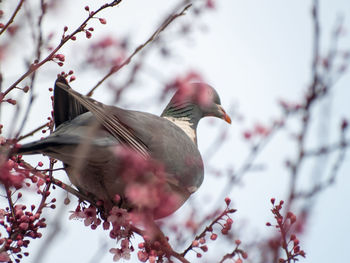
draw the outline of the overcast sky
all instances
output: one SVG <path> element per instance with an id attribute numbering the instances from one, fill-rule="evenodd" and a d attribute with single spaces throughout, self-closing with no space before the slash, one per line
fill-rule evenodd
<path id="1" fill-rule="evenodd" d="M 194 31 L 189 37 L 183 38 L 176 33 L 178 26 L 171 27 L 166 32 L 171 58 L 165 62 L 152 53 L 146 63 L 149 67 L 136 82 L 132 89 L 125 94 L 123 103 L 133 108 L 160 114 L 166 101 L 159 103 L 159 96 L 163 84 L 180 74 L 193 70 L 198 71 L 220 94 L 223 106 L 232 113 L 234 121 L 231 126 L 209 119 L 203 120 L 198 128 L 199 148 L 203 154 L 216 138 L 214 134 L 224 129 L 228 129 L 228 139 L 215 156 L 206 163 L 207 167 L 239 167 L 248 153 L 247 145 L 242 142 L 242 132 L 257 122 L 268 123 L 280 115 L 278 100 L 282 98 L 297 102 L 303 96 L 310 80 L 310 71 L 312 43 L 311 1 L 299 0 L 288 1 L 266 0 L 221 0 L 216 2 L 216 8 L 193 23 Z M 350 211 L 346 201 L 350 200 L 349 185 L 350 160 L 347 156 L 340 171 L 335 185 L 325 191 L 318 199 L 305 236 L 301 245 L 307 254 L 307 259 L 299 261 L 308 263 L 331 262 L 344 262 L 345 256 L 350 249 L 349 234 Z M 283 167 L 283 159 L 293 156 L 292 145 L 282 136 L 275 139 L 258 160 L 258 164 L 267 164 L 263 171 L 246 174 L 240 186 L 235 188 L 231 196 L 238 211 L 234 218 L 236 222 L 248 220 L 249 227 L 244 235 L 267 231 L 265 223 L 271 219 L 269 201 L 272 196 L 283 200 L 289 177 Z M 145 1 L 125 0 L 119 7 L 108 10 L 100 15 L 107 19 L 107 25 L 95 24 L 96 35 L 92 39 L 109 34 L 121 38 L 129 36 L 131 46 L 135 47 L 147 38 L 176 1 L 149 0 Z M 97 262 L 89 261 L 103 243 L 107 241 L 106 251 L 114 244 L 105 231 L 91 231 L 78 221 L 68 221 L 69 213 L 65 211 L 61 213 L 62 227 L 49 253 L 45 255 L 42 262 Z M 350 2 L 346 0 L 323 1 L 319 2 L 321 7 L 321 50 L 327 50 L 332 29 L 339 15 L 343 15 L 345 28 L 350 29 Z M 58 71 L 56 65 L 48 65 L 44 74 L 39 75 L 38 80 L 42 84 L 36 92 L 37 97 L 30 118 L 30 124 L 25 127 L 27 132 L 41 124 L 50 113 L 50 105 L 48 87 L 52 86 Z M 341 117 L 350 118 L 349 96 L 350 74 L 346 74 L 337 83 L 330 97 L 318 111 L 327 110 L 331 126 L 336 126 Z M 86 5 L 98 6 L 102 1 L 76 1 L 62 6 L 56 18 L 47 18 L 46 34 L 55 30 L 59 36 L 64 25 L 74 28 L 86 15 L 82 7 Z M 64 70 L 75 69 L 77 80 L 71 86 L 85 93 L 103 75 L 103 71 L 92 74 L 82 68 L 76 68 L 75 56 L 79 59 L 85 56 L 71 43 L 63 50 L 68 58 Z M 207 202 L 209 210 L 215 203 L 215 198 L 206 199 L 211 194 L 216 178 L 207 176 L 200 190 L 193 197 L 193 202 Z M 19 75 L 14 63 L 7 67 L 1 66 L 8 74 L 4 84 L 11 83 Z M 102 87 L 93 96 L 104 103 L 112 103 L 107 87 Z M 336 139 L 338 129 L 333 128 L 321 138 L 329 142 Z M 341 39 L 340 49 L 350 49 L 350 34 Z M 194 15 L 189 15 L 177 21 L 179 25 L 190 22 Z M 105 252 L 100 262 L 112 262 L 112 255 Z M 179 217 L 186 210 L 186 206 L 178 211 L 175 216 Z M 22 262 L 33 262 L 34 254 Z M 223 181 L 214 186 L 219 192 Z M 238 112 L 243 116 L 243 120 L 238 122 Z M 123 80 L 122 76 L 114 78 L 116 82 Z M 2 122 L 7 118 L 2 110 Z M 59 209 L 48 212 L 52 214 L 58 213 Z M 311 138 L 311 142 L 318 142 L 318 138 Z M 64 193 L 57 189 L 58 196 Z M 40 240 L 34 246 L 40 246 Z M 161 81 L 153 76 L 160 76 Z M 208 248 L 213 250 L 214 244 Z M 72 198 L 74 206 L 76 201 Z"/>

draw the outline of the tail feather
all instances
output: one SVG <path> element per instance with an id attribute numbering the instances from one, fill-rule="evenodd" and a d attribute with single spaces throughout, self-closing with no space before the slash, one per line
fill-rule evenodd
<path id="1" fill-rule="evenodd" d="M 50 148 L 60 146 L 62 146 L 62 143 L 57 142 L 53 141 L 37 141 L 33 142 L 21 145 L 20 147 L 15 150 L 15 154 L 29 155 L 34 154 L 44 154 L 48 152 Z"/>
<path id="2" fill-rule="evenodd" d="M 62 84 L 70 88 L 65 78 L 60 75 L 57 79 L 55 83 L 54 96 L 54 116 L 55 126 L 57 127 L 66 121 L 71 120 L 80 115 L 88 111 L 82 104 L 65 90 L 56 84 Z"/>

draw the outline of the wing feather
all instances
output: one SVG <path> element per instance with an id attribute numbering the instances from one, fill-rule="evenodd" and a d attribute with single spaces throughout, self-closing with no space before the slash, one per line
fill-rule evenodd
<path id="1" fill-rule="evenodd" d="M 95 116 L 99 123 L 107 129 L 115 139 L 122 143 L 127 145 L 138 152 L 145 157 L 149 156 L 149 151 L 147 146 L 132 132 L 128 126 L 120 121 L 113 111 L 113 107 L 107 106 L 91 98 L 81 94 L 73 90 L 68 84 L 63 82 L 58 78 L 55 84 L 55 86 L 65 91 Z"/>

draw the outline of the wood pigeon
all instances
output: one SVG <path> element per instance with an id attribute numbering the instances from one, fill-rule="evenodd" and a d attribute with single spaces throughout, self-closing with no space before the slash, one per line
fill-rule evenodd
<path id="1" fill-rule="evenodd" d="M 66 80 L 63 76 L 59 76 L 55 82 L 54 97 L 54 120 L 56 129 L 51 135 L 41 140 L 21 145 L 16 154 L 43 154 L 62 161 L 71 182 L 82 192 L 97 200 L 103 201 L 106 207 L 116 204 L 124 208 L 150 211 L 155 219 L 170 215 L 176 210 L 198 189 L 202 182 L 204 173 L 203 162 L 197 146 L 196 129 L 200 119 L 207 116 L 215 116 L 231 124 L 231 120 L 220 104 L 220 99 L 216 91 L 208 85 L 203 83 L 188 84 L 187 89 L 178 89 L 160 117 L 149 113 L 124 109 L 100 103 L 71 89 Z"/>

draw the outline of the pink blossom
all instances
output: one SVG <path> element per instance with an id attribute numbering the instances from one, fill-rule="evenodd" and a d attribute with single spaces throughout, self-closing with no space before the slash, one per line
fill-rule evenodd
<path id="1" fill-rule="evenodd" d="M 152 209 L 158 206 L 160 202 L 158 192 L 157 194 L 157 189 L 154 185 L 148 184 L 140 184 L 134 183 L 136 184 L 131 184 L 127 187 L 126 191 L 126 195 L 131 202 L 138 205 L 138 206 L 150 208 Z"/>
<path id="2" fill-rule="evenodd" d="M 149 256 L 149 262 L 151 263 L 155 263 L 156 261 L 156 256 Z"/>
<path id="3" fill-rule="evenodd" d="M 212 95 L 207 90 L 207 85 L 203 83 L 198 83 L 195 87 L 195 98 L 194 98 L 197 103 L 202 106 L 208 106 L 212 99 L 211 97 Z"/>
<path id="4" fill-rule="evenodd" d="M 27 223 L 21 223 L 19 226 L 19 228 L 23 230 L 27 230 L 29 226 L 29 224 Z"/>
<path id="5" fill-rule="evenodd" d="M 202 82 L 202 78 L 201 77 L 198 73 L 194 72 L 189 72 L 188 74 L 183 77 L 180 77 L 176 78 L 174 82 L 166 87 L 164 91 L 163 96 L 169 91 L 175 89 L 177 92 L 177 96 L 174 98 L 179 102 L 181 102 L 189 98 L 193 98 L 195 94 L 197 94 L 193 87 L 191 83 L 196 82 Z"/>
<path id="6" fill-rule="evenodd" d="M 121 259 L 129 260 L 131 255 L 131 250 L 129 247 L 129 243 L 128 239 L 123 239 L 121 243 L 121 248 L 112 248 L 108 251 L 113 254 L 114 254 L 113 259 L 113 261 L 118 261 Z"/>
<path id="7" fill-rule="evenodd" d="M 3 209 L 0 209 L 0 220 L 4 220 L 6 213 L 7 212 Z"/>
<path id="8" fill-rule="evenodd" d="M 199 241 L 198 240 L 194 240 L 192 243 L 193 248 L 194 247 L 198 247 L 199 245 Z"/>
<path id="9" fill-rule="evenodd" d="M 216 8 L 215 7 L 215 5 L 214 0 L 207 0 L 206 3 L 206 7 L 210 9 Z"/>
<path id="10" fill-rule="evenodd" d="M 11 260 L 9 256 L 6 252 L 1 252 L 0 255 L 0 262 L 9 262 Z"/>
<path id="11" fill-rule="evenodd" d="M 65 56 L 62 54 L 56 54 L 55 57 L 56 58 L 60 61 L 63 62 L 65 61 Z"/>
<path id="12" fill-rule="evenodd" d="M 17 164 L 13 161 L 12 160 L 8 160 L 8 161 L 3 163 L 0 167 L 0 182 L 5 185 L 12 186 L 16 188 L 20 188 L 22 185 L 23 181 L 25 178 L 26 172 L 22 170 L 19 169 Z"/>
<path id="13" fill-rule="evenodd" d="M 69 216 L 69 220 L 76 219 L 84 219 L 86 217 L 84 213 L 85 212 L 79 211 L 75 211 Z"/>
<path id="14" fill-rule="evenodd" d="M 85 208 L 83 211 L 85 218 L 84 222 L 85 226 L 88 226 L 92 224 L 99 225 L 99 221 L 97 217 L 97 212 L 95 207 L 91 206 L 89 208 Z"/>
<path id="15" fill-rule="evenodd" d="M 148 259 L 148 253 L 144 251 L 138 251 L 137 255 L 139 260 L 142 262 L 146 262 Z"/>
<path id="16" fill-rule="evenodd" d="M 112 223 L 113 224 L 124 225 L 128 220 L 128 215 L 127 210 L 115 206 L 111 209 L 110 214 L 110 215 L 107 219 L 107 221 Z"/>
<path id="17" fill-rule="evenodd" d="M 102 24 L 106 24 L 107 22 L 106 23 L 106 19 L 102 18 L 99 18 L 100 23 Z"/>
<path id="18" fill-rule="evenodd" d="M 108 230 L 110 226 L 110 223 L 108 221 L 104 221 L 106 222 L 103 222 L 103 228 L 104 230 Z"/>
<path id="19" fill-rule="evenodd" d="M 260 124 L 256 124 L 254 128 L 254 132 L 257 134 L 264 136 L 267 136 L 270 132 L 270 130 L 264 126 Z"/>
<path id="20" fill-rule="evenodd" d="M 128 239 L 123 239 L 121 242 L 121 248 L 124 249 L 129 248 L 130 243 Z"/>
<path id="21" fill-rule="evenodd" d="M 252 135 L 252 133 L 248 131 L 245 131 L 243 134 L 244 138 L 247 140 L 251 139 Z"/>
<path id="22" fill-rule="evenodd" d="M 109 47 L 116 46 L 118 45 L 118 41 L 115 39 L 109 36 L 103 38 L 97 42 L 91 45 L 91 50 L 98 50 L 105 49 Z"/>
<path id="23" fill-rule="evenodd" d="M 150 172 L 155 172 L 161 169 L 161 165 L 150 159 L 146 159 L 142 156 L 133 150 L 127 147 L 119 146 L 115 148 L 115 154 L 122 165 L 118 171 L 118 175 L 121 175 L 126 182 L 133 182 L 137 179 L 140 179 L 144 175 Z"/>

